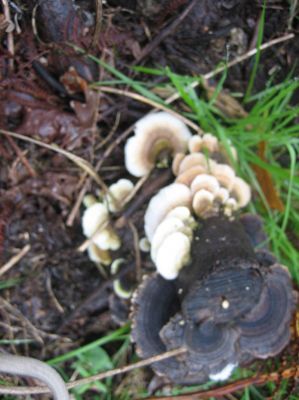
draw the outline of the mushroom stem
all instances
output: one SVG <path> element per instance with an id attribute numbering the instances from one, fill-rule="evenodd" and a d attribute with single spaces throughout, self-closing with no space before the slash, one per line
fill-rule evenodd
<path id="1" fill-rule="evenodd" d="M 54 400 L 69 400 L 69 396 L 68 391 L 64 382 L 60 375 L 54 369 L 43 362 L 29 357 L 18 356 L 12 355 L 0 355 L 0 373 L 12 375 L 16 375 L 24 377 L 28 377 L 36 379 L 41 381 L 45 383 L 51 391 L 53 395 Z"/>

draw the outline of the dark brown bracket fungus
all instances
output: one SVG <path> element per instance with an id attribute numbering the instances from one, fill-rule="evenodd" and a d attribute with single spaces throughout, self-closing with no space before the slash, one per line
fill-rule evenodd
<path id="1" fill-rule="evenodd" d="M 286 268 L 278 264 L 275 259 L 264 246 L 266 239 L 260 219 L 249 215 L 238 220 L 219 215 L 199 221 L 192 244 L 190 264 L 181 270 L 177 278 L 173 280 L 166 280 L 157 274 L 146 277 L 134 296 L 132 304 L 132 314 L 133 322 L 132 339 L 136 342 L 138 354 L 142 357 L 149 357 L 165 351 L 185 346 L 188 351 L 175 357 L 153 364 L 154 371 L 168 381 L 178 384 L 202 383 L 210 379 L 217 381 L 227 379 L 236 366 L 241 366 L 256 359 L 263 359 L 277 355 L 286 347 L 290 338 L 290 322 L 295 306 L 297 295 L 293 290 L 290 276 Z"/>

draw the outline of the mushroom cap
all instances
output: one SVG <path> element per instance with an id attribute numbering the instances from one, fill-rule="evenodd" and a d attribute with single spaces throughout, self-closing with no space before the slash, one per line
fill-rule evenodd
<path id="1" fill-rule="evenodd" d="M 195 178 L 192 182 L 190 187 L 193 195 L 198 191 L 201 189 L 205 189 L 213 194 L 215 194 L 219 191 L 220 187 L 218 180 L 213 176 L 211 175 L 206 174 L 202 174 L 195 177 Z"/>
<path id="2" fill-rule="evenodd" d="M 109 252 L 100 248 L 93 243 L 90 243 L 90 244 L 87 249 L 88 255 L 90 260 L 96 263 L 106 265 L 106 266 L 111 264 L 112 260 Z"/>
<path id="3" fill-rule="evenodd" d="M 210 216 L 214 214 L 213 205 L 214 200 L 215 198 L 214 194 L 209 191 L 205 189 L 200 189 L 202 190 L 197 191 L 193 197 L 192 203 L 192 207 L 196 215 L 200 217 L 205 217 Z"/>
<path id="4" fill-rule="evenodd" d="M 197 135 L 194 135 L 189 139 L 188 144 L 188 149 L 190 153 L 196 153 L 200 151 L 202 147 L 202 137 L 201 137 Z"/>
<path id="5" fill-rule="evenodd" d="M 151 241 L 154 233 L 156 229 L 159 224 L 169 211 L 176 207 L 181 206 L 191 207 L 191 191 L 186 185 L 178 183 L 174 183 L 167 186 L 162 189 L 154 196 L 152 198 L 149 203 L 144 217 L 145 225 L 145 232 L 147 237 Z"/>
<path id="6" fill-rule="evenodd" d="M 135 126 L 135 135 L 127 140 L 125 147 L 125 164 L 128 171 L 133 175 L 137 177 L 143 176 L 150 172 L 155 164 L 156 158 L 163 149 L 170 149 L 172 154 L 186 152 L 187 148 L 187 144 L 191 134 L 186 125 L 178 118 L 166 112 L 160 112 L 158 113 L 150 114 L 140 119 Z"/>
<path id="7" fill-rule="evenodd" d="M 94 234 L 101 225 L 108 221 L 109 217 L 108 212 L 105 206 L 101 203 L 96 203 L 94 204 L 93 204 L 84 211 L 82 218 L 82 226 L 84 235 L 89 238 L 90 237 Z"/>
<path id="8" fill-rule="evenodd" d="M 189 208 L 185 206 L 177 206 L 169 211 L 166 216 L 165 218 L 171 217 L 175 217 L 179 219 L 185 223 L 190 226 L 191 225 L 195 222 L 191 214 L 191 212 Z"/>
<path id="9" fill-rule="evenodd" d="M 219 149 L 219 144 L 218 140 L 215 136 L 210 133 L 207 133 L 203 135 L 202 140 L 202 149 L 206 149 L 210 152 L 212 153 L 218 151 Z"/>
<path id="10" fill-rule="evenodd" d="M 151 257 L 154 262 L 156 261 L 156 256 L 158 251 L 160 247 L 163 243 L 166 238 L 171 234 L 175 232 L 181 232 L 191 239 L 192 239 L 192 229 L 184 224 L 182 220 L 176 217 L 168 217 L 164 218 L 162 222 L 158 226 L 153 236 L 151 244 Z"/>
<path id="11" fill-rule="evenodd" d="M 234 183 L 235 177 L 235 173 L 233 169 L 228 165 L 224 164 L 219 164 L 215 162 L 211 164 L 211 171 L 212 175 L 214 175 L 220 184 L 222 186 L 226 188 L 227 188 L 230 192 L 232 188 Z"/>
<path id="12" fill-rule="evenodd" d="M 233 196 L 236 198 L 237 202 L 239 208 L 244 207 L 248 204 L 251 198 L 251 190 L 249 185 L 242 179 L 238 177 L 235 177 L 231 191 Z"/>
<path id="13" fill-rule="evenodd" d="M 206 168 L 202 166 L 198 165 L 197 165 L 183 172 L 178 175 L 175 182 L 178 183 L 184 184 L 185 185 L 190 186 L 192 182 L 196 177 L 197 176 L 201 174 L 206 173 Z"/>
<path id="14" fill-rule="evenodd" d="M 126 179 L 119 179 L 116 183 L 112 184 L 109 188 L 109 191 L 106 196 L 105 196 L 108 203 L 108 207 L 111 212 L 116 212 L 120 211 L 123 207 L 124 203 L 124 201 L 134 189 L 134 185 L 130 180 Z"/>
<path id="15" fill-rule="evenodd" d="M 184 342 L 190 352 L 189 355 L 188 360 L 193 369 L 197 369 L 200 370 L 204 368 L 209 374 L 216 374 L 220 372 L 229 364 L 238 364 L 238 358 L 235 346 L 236 341 L 239 336 L 238 330 L 233 328 L 216 324 L 213 320 L 206 320 L 199 325 L 191 324 L 186 325 L 184 336 Z"/>
<path id="16" fill-rule="evenodd" d="M 252 268 L 247 266 L 246 268 L 234 267 L 226 268 L 222 270 L 217 270 L 204 279 L 196 283 L 191 287 L 182 304 L 183 314 L 195 323 L 198 323 L 207 318 L 212 318 L 217 323 L 224 323 L 230 321 L 247 313 L 259 300 L 262 291 L 263 279 L 257 268 Z"/>
<path id="17" fill-rule="evenodd" d="M 185 156 L 182 160 L 179 166 L 178 171 L 178 175 L 182 174 L 183 173 L 191 168 L 198 166 L 201 166 L 205 168 L 203 169 L 207 169 L 208 165 L 208 161 L 205 155 L 201 153 L 193 153 Z"/>
<path id="18" fill-rule="evenodd" d="M 265 283 L 259 301 L 254 308 L 240 319 L 238 325 L 241 333 L 240 342 L 240 347 L 242 352 L 251 354 L 256 358 L 260 358 L 264 359 L 278 354 L 288 344 L 290 337 L 290 330 L 289 328 L 292 314 L 295 308 L 296 296 L 293 291 L 290 276 L 286 268 L 278 264 L 265 269 Z"/>
<path id="19" fill-rule="evenodd" d="M 168 235 L 160 245 L 157 251 L 155 262 L 157 270 L 162 277 L 167 280 L 171 280 L 176 278 L 180 270 L 188 263 L 190 259 L 191 241 L 188 236 L 181 232 L 175 232 Z"/>
<path id="20" fill-rule="evenodd" d="M 136 349 L 137 353 L 140 357 L 145 358 L 164 352 L 166 348 L 160 337 L 160 330 L 179 309 L 179 302 L 175 285 L 172 281 L 165 280 L 159 274 L 153 274 L 145 277 L 142 283 L 134 293 L 132 299 L 132 310 L 131 314 L 132 324 L 132 329 L 131 338 L 136 344 Z M 165 375 L 175 381 L 182 378 L 182 367 L 175 357 L 174 357 L 152 364 L 152 368 L 160 375 Z"/>
<path id="21" fill-rule="evenodd" d="M 176 153 L 173 159 L 172 166 L 172 171 L 175 176 L 177 176 L 179 172 L 179 168 L 180 164 L 185 157 L 185 153 Z"/>
<path id="22" fill-rule="evenodd" d="M 104 250 L 117 250 L 119 249 L 121 245 L 121 241 L 119 237 L 114 231 L 111 227 L 109 227 L 102 230 L 98 233 L 96 233 L 92 240 L 98 247 Z"/>
<path id="23" fill-rule="evenodd" d="M 229 192 L 226 188 L 220 187 L 218 191 L 215 194 L 215 200 L 216 202 L 220 202 L 220 204 L 224 204 L 229 198 Z"/>

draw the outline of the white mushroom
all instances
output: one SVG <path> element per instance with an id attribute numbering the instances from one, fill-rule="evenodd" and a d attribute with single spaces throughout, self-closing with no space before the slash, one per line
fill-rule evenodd
<path id="1" fill-rule="evenodd" d="M 231 194 L 236 198 L 237 202 L 239 208 L 245 207 L 249 202 L 251 198 L 251 190 L 249 185 L 242 179 L 238 177 L 235 177 L 231 191 Z"/>
<path id="2" fill-rule="evenodd" d="M 167 186 L 162 189 L 154 196 L 152 198 L 148 205 L 145 215 L 144 219 L 145 223 L 145 232 L 150 242 L 157 227 L 162 220 L 170 210 L 178 206 L 185 206 L 189 208 L 191 207 L 191 191 L 186 185 L 178 183 L 174 183 Z"/>
<path id="3" fill-rule="evenodd" d="M 181 219 L 174 217 L 167 217 L 159 224 L 153 236 L 151 243 L 151 257 L 154 262 L 156 261 L 156 256 L 159 249 L 169 235 L 175 232 L 181 232 L 185 234 L 191 241 L 192 237 L 192 229 L 186 225 L 184 223 Z"/>
<path id="4" fill-rule="evenodd" d="M 110 264 L 112 260 L 110 254 L 107 250 L 103 250 L 101 249 L 93 243 L 92 243 L 88 246 L 87 250 L 88 254 L 90 260 L 97 264 L 110 265 Z"/>
<path id="5" fill-rule="evenodd" d="M 236 199 L 230 197 L 224 204 L 224 214 L 229 217 L 231 217 L 234 211 L 236 211 L 238 208 L 238 204 L 236 200 Z"/>
<path id="6" fill-rule="evenodd" d="M 117 250 L 121 247 L 121 242 L 119 237 L 114 231 L 111 227 L 108 227 L 102 230 L 93 237 L 93 243 L 94 243 L 100 248 L 104 250 Z"/>
<path id="7" fill-rule="evenodd" d="M 179 168 L 181 161 L 185 158 L 185 154 L 183 153 L 178 153 L 174 156 L 172 164 L 172 171 L 175 176 L 177 176 L 179 172 Z"/>
<path id="8" fill-rule="evenodd" d="M 84 206 L 87 208 L 98 202 L 98 201 L 95 196 L 91 194 L 88 194 L 84 196 L 83 201 Z"/>
<path id="9" fill-rule="evenodd" d="M 206 168 L 202 166 L 198 165 L 191 168 L 178 175 L 175 182 L 178 183 L 183 184 L 187 186 L 190 186 L 192 181 L 194 180 L 196 176 L 201 174 L 206 173 Z"/>
<path id="10" fill-rule="evenodd" d="M 214 194 L 207 190 L 203 189 L 202 189 L 195 193 L 195 194 L 193 198 L 192 205 L 194 211 L 196 215 L 202 217 L 206 217 L 211 215 L 214 214 L 213 204 L 215 196 Z"/>
<path id="11" fill-rule="evenodd" d="M 214 194 L 215 194 L 220 190 L 220 186 L 218 180 L 213 176 L 206 174 L 203 174 L 196 176 L 194 180 L 192 182 L 190 187 L 193 195 L 198 191 L 201 189 L 205 189 Z"/>
<path id="12" fill-rule="evenodd" d="M 229 363 L 220 371 L 216 373 L 212 374 L 209 375 L 209 378 L 213 381 L 223 381 L 228 379 L 233 371 L 237 366 L 237 364 Z"/>
<path id="13" fill-rule="evenodd" d="M 151 246 L 149 241 L 146 237 L 142 237 L 139 241 L 139 248 L 141 251 L 146 253 L 150 252 L 150 250 Z"/>
<path id="14" fill-rule="evenodd" d="M 154 166 L 158 156 L 162 151 L 167 149 L 173 155 L 177 153 L 184 153 L 187 149 L 187 144 L 191 134 L 188 128 L 181 120 L 166 112 L 158 112 L 160 113 L 150 114 L 139 120 L 135 126 L 135 135 L 128 140 L 125 146 L 125 164 L 128 171 L 133 175 L 137 177 L 143 176 L 150 172 Z"/>
<path id="15" fill-rule="evenodd" d="M 119 179 L 116 183 L 112 184 L 109 188 L 109 191 L 105 197 L 108 203 L 108 207 L 111 212 L 116 212 L 120 211 L 123 207 L 124 203 L 124 201 L 134 189 L 134 185 L 130 180 L 126 179 Z"/>
<path id="16" fill-rule="evenodd" d="M 207 168 L 208 166 L 208 161 L 205 155 L 201 153 L 191 153 L 193 154 L 186 155 L 182 160 L 179 166 L 178 172 L 178 176 L 179 175 L 192 168 L 193 167 L 202 166 L 200 167 Z"/>
<path id="17" fill-rule="evenodd" d="M 84 211 L 82 218 L 82 226 L 84 235 L 89 238 L 92 237 L 99 228 L 104 225 L 108 222 L 109 218 L 108 212 L 105 206 L 101 203 L 94 203 Z"/>
<path id="18" fill-rule="evenodd" d="M 225 164 L 212 163 L 211 166 L 211 174 L 215 176 L 219 183 L 230 191 L 232 189 L 234 182 L 235 177 L 235 173 L 233 169 L 229 166 Z"/>
<path id="19" fill-rule="evenodd" d="M 218 191 L 215 194 L 215 201 L 219 202 L 220 204 L 224 204 L 229 198 L 229 192 L 226 188 L 220 187 Z"/>
<path id="20" fill-rule="evenodd" d="M 219 144 L 218 140 L 215 136 L 210 133 L 207 133 L 203 135 L 202 140 L 202 149 L 206 149 L 210 152 L 212 153 L 218 151 L 219 149 Z"/>
<path id="21" fill-rule="evenodd" d="M 182 221 L 183 221 L 186 226 L 190 226 L 192 228 L 194 227 L 196 223 L 194 219 L 191 214 L 191 212 L 189 208 L 185 206 L 179 206 L 170 210 L 166 215 L 165 219 L 169 217 L 174 217 L 178 218 Z"/>
<path id="22" fill-rule="evenodd" d="M 195 153 L 200 151 L 202 147 L 202 137 L 201 137 L 197 135 L 194 135 L 189 139 L 188 144 L 188 148 L 190 153 Z"/>
<path id="23" fill-rule="evenodd" d="M 164 279 L 170 280 L 175 279 L 178 275 L 179 271 L 189 262 L 190 258 L 191 241 L 186 235 L 180 232 L 174 232 L 168 236 L 160 247 L 157 253 L 156 260 L 156 264 L 157 270 Z"/>

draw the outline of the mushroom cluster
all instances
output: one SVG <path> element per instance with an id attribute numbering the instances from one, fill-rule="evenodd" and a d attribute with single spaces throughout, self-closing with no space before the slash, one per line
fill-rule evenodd
<path id="1" fill-rule="evenodd" d="M 163 188 L 151 198 L 145 213 L 145 233 L 151 245 L 151 257 L 158 272 L 145 277 L 132 299 L 132 338 L 141 357 L 150 357 L 165 351 L 183 347 L 186 352 L 153 364 L 154 371 L 170 382 L 188 384 L 227 379 L 236 366 L 246 364 L 256 359 L 263 359 L 276 355 L 288 344 L 290 337 L 290 323 L 297 297 L 292 288 L 291 278 L 286 268 L 278 264 L 276 259 L 267 249 L 264 243 L 267 239 L 259 218 L 251 215 L 240 218 L 236 212 L 250 202 L 251 192 L 249 185 L 236 174 L 230 163 L 230 159 L 237 161 L 236 151 L 232 145 L 223 147 L 212 134 L 191 135 L 186 126 L 173 116 L 163 112 L 147 116 L 137 122 L 134 136 L 129 139 L 125 147 L 125 163 L 129 172 L 136 176 L 147 175 L 156 164 L 165 164 L 166 156 L 173 156 L 172 170 L 175 177 L 174 182 Z"/>
<path id="2" fill-rule="evenodd" d="M 134 187 L 133 183 L 126 179 L 121 179 L 110 186 L 107 193 L 100 194 L 101 200 L 98 200 L 90 195 L 86 196 L 84 202 L 87 207 L 82 216 L 82 227 L 84 235 L 91 240 L 87 250 L 90 259 L 98 265 L 110 265 L 112 261 L 110 250 L 114 251 L 119 249 L 121 245 L 121 240 L 111 225 L 110 220 L 110 213 L 114 213 L 120 211 L 123 206 L 126 199 L 130 194 Z"/>
<path id="3" fill-rule="evenodd" d="M 251 191 L 249 185 L 242 179 L 236 176 L 235 172 L 229 164 L 229 157 L 226 150 L 219 142 L 217 138 L 209 133 L 202 136 L 192 135 L 184 123 L 172 115 L 165 112 L 148 115 L 137 122 L 135 128 L 135 135 L 128 140 L 125 146 L 125 165 L 129 172 L 136 176 L 142 176 L 148 173 L 164 155 L 173 155 L 172 170 L 176 177 L 175 182 L 163 188 L 151 199 L 145 214 L 145 233 L 152 246 L 151 256 L 159 273 L 166 279 L 175 279 L 182 267 L 188 264 L 190 257 L 190 250 L 193 237 L 193 229 L 196 225 L 193 215 L 202 219 L 223 213 L 231 218 L 235 211 L 247 205 L 251 197 Z M 229 144 L 229 152 L 236 161 L 237 156 L 235 148 Z"/>
<path id="4" fill-rule="evenodd" d="M 153 364 L 154 371 L 168 381 L 180 384 L 205 383 L 208 379 L 217 381 L 227 379 L 236 366 L 243 366 L 257 359 L 263 359 L 274 356 L 283 350 L 290 340 L 290 323 L 296 300 L 296 294 L 293 290 L 290 276 L 286 267 L 278 264 L 273 257 L 261 259 L 252 247 L 251 242 L 242 223 L 236 220 L 229 220 L 226 216 L 206 218 L 193 234 L 198 238 L 192 244 L 190 265 L 182 270 L 176 280 L 167 280 L 158 274 L 148 275 L 134 294 L 132 302 L 133 340 L 136 344 L 138 354 L 144 358 L 182 347 L 186 349 L 185 353 Z"/>

